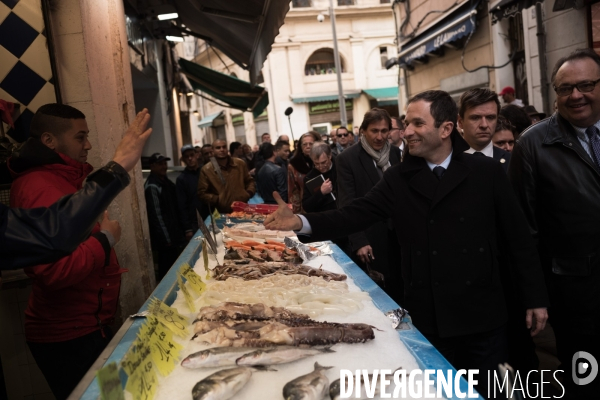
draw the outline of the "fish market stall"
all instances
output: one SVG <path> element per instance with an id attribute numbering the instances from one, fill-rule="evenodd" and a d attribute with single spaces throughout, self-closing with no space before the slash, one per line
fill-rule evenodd
<path id="1" fill-rule="evenodd" d="M 96 374 L 100 369 L 103 388 L 110 379 L 126 389 L 125 398 L 184 399 L 199 399 L 225 381 L 237 383 L 235 399 L 279 399 L 306 389 L 306 382 L 313 382 L 309 389 L 329 394 L 342 370 L 387 370 L 391 373 L 399 369 L 408 372 L 418 369 L 453 370 L 451 366 L 417 330 L 407 317 L 395 322 L 399 329 L 394 329 L 391 318 L 385 313 L 400 308 L 355 264 L 336 246 L 329 242 L 303 246 L 288 237 L 292 234 L 260 230 L 248 233 L 239 230 L 249 224 L 222 218 L 216 221 L 217 235 L 199 231 L 138 313 L 140 318 L 129 318 L 69 398 L 98 399 L 100 391 Z M 145 355 L 144 340 L 163 340 L 168 343 L 160 354 Z M 461 390 L 466 393 L 466 382 L 461 380 Z M 393 392 L 393 381 L 387 392 Z M 139 371 L 144 364 L 148 371 Z"/>

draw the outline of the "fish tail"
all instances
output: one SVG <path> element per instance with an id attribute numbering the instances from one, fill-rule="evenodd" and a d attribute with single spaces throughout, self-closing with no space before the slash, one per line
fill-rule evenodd
<path id="1" fill-rule="evenodd" d="M 319 350 L 323 353 L 335 353 L 335 350 L 332 349 L 333 345 L 329 345 L 331 346 L 327 346 Z"/>
<path id="2" fill-rule="evenodd" d="M 325 370 L 333 368 L 333 366 L 322 366 L 317 362 L 315 362 L 314 367 L 315 371 L 321 370 Z"/>

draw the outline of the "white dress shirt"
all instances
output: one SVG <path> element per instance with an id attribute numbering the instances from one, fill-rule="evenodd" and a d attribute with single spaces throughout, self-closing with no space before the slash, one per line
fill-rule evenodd
<path id="1" fill-rule="evenodd" d="M 483 149 L 479 151 L 485 155 L 485 156 L 493 158 L 493 142 L 491 141 L 490 140 L 489 144 Z M 472 154 L 480 150 L 476 150 L 472 148 L 472 147 L 465 151 L 465 153 Z"/>

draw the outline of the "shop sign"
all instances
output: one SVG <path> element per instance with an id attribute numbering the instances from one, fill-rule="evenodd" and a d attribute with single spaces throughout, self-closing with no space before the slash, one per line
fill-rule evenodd
<path id="1" fill-rule="evenodd" d="M 339 112 L 339 100 L 334 102 L 329 102 L 309 103 L 309 115 L 315 115 L 333 112 Z M 351 110 L 353 106 L 352 100 L 347 99 L 345 102 L 346 108 L 347 110 Z"/>

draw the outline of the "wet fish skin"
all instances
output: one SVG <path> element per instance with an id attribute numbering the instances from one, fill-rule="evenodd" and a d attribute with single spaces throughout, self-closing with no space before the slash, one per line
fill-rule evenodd
<path id="1" fill-rule="evenodd" d="M 315 362 L 314 367 L 314 371 L 308 374 L 299 377 L 287 383 L 283 389 L 283 396 L 285 400 L 321 400 L 327 395 L 329 387 L 329 379 L 325 376 L 324 371 L 334 367 L 328 367 L 322 366 Z"/>
<path id="2" fill-rule="evenodd" d="M 181 363 L 182 366 L 186 368 L 200 368 L 226 366 L 236 366 L 236 360 L 242 356 L 255 350 L 255 348 L 233 347 L 225 346 L 223 347 L 218 347 L 200 351 L 188 355 Z"/>
<path id="3" fill-rule="evenodd" d="M 244 367 L 237 367 L 219 371 L 210 375 L 197 383 L 192 390 L 192 394 L 193 400 L 225 400 L 232 397 L 244 387 L 251 377 L 252 373 L 252 368 Z"/>
<path id="4" fill-rule="evenodd" d="M 336 352 L 330 346 L 323 348 L 302 348 L 295 346 L 278 346 L 273 348 L 261 349 L 245 354 L 236 360 L 236 364 L 243 366 L 260 365 L 274 365 L 287 363 L 315 355 L 319 354 Z"/>

